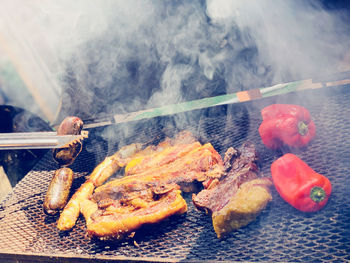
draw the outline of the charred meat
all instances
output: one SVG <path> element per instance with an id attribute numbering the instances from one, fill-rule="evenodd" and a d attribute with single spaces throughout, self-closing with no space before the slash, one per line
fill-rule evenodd
<path id="1" fill-rule="evenodd" d="M 272 184 L 269 178 L 259 178 L 258 174 L 259 170 L 257 163 L 258 157 L 253 143 L 246 142 L 237 150 L 230 147 L 226 153 L 224 161 L 227 172 L 221 179 L 214 181 L 205 189 L 198 193 L 197 195 L 193 194 L 192 199 L 194 204 L 199 210 L 203 210 L 212 216 L 213 226 L 218 238 L 233 230 L 237 229 L 248 224 L 255 219 L 257 215 L 261 212 L 272 198 L 269 189 Z"/>

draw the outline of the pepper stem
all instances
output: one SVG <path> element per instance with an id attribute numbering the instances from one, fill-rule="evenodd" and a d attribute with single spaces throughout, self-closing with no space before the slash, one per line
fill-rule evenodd
<path id="1" fill-rule="evenodd" d="M 326 197 L 326 194 L 323 188 L 319 187 L 315 186 L 317 187 L 313 187 L 310 192 L 310 197 L 313 201 L 318 203 L 319 202 L 323 201 Z"/>
<path id="2" fill-rule="evenodd" d="M 308 128 L 307 124 L 303 123 L 305 122 L 300 121 L 298 124 L 298 130 L 299 134 L 303 136 L 307 134 L 308 132 Z"/>

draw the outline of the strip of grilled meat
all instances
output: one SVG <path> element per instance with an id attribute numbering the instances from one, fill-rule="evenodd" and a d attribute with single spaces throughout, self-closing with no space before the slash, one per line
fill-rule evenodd
<path id="1" fill-rule="evenodd" d="M 145 224 L 156 223 L 176 214 L 184 214 L 187 210 L 187 205 L 185 201 L 182 197 L 179 188 L 176 184 L 160 185 L 156 186 L 140 182 L 138 184 L 130 185 L 122 185 L 114 189 L 114 193 L 94 194 L 91 204 L 87 203 L 83 204 L 89 207 L 84 215 L 87 219 L 87 229 L 89 236 L 98 237 L 101 239 L 121 239 L 133 232 Z"/>
<path id="2" fill-rule="evenodd" d="M 134 174 L 115 179 L 94 190 L 97 193 L 103 191 L 109 191 L 108 189 L 120 186 L 120 185 L 137 183 L 141 181 L 150 183 L 153 182 L 166 184 L 175 183 L 179 185 L 183 191 L 190 192 L 195 188 L 195 182 L 205 182 L 212 179 L 219 178 L 223 173 L 224 166 L 220 155 L 218 154 L 210 143 L 202 145 L 198 142 L 186 145 L 176 145 L 163 151 L 158 152 L 149 159 L 153 166 L 151 168 L 147 162 L 143 165 L 142 161 L 137 168 L 139 172 Z M 137 157 L 131 160 L 129 164 L 140 161 Z"/>
<path id="3" fill-rule="evenodd" d="M 219 238 L 231 231 L 239 228 L 248 224 L 255 219 L 257 215 L 261 212 L 272 198 L 268 187 L 272 184 L 269 178 L 259 178 L 258 174 L 259 170 L 257 163 L 258 157 L 253 143 L 246 142 L 237 150 L 229 148 L 225 155 L 225 167 L 228 172 L 219 180 L 213 181 L 208 187 L 197 194 L 193 194 L 192 199 L 194 204 L 199 210 L 203 210 L 212 216 L 213 225 L 216 233 Z"/>

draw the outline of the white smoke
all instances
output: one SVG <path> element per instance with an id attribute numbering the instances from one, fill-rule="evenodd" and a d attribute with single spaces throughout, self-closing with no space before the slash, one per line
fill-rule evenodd
<path id="1" fill-rule="evenodd" d="M 129 112 L 144 108 L 151 108 L 187 100 L 251 89 L 293 80 L 298 80 L 331 73 L 344 69 L 344 60 L 349 52 L 348 17 L 346 13 L 337 11 L 326 11 L 315 1 L 270 0 L 264 1 L 223 0 L 191 1 L 106 1 L 82 1 L 9 0 L 2 2 L 0 12 L 1 18 L 0 36 L 5 36 L 8 46 L 14 47 L 19 63 L 31 68 L 28 61 L 20 61 L 30 57 L 31 64 L 36 64 L 36 72 L 30 72 L 40 88 L 52 107 L 59 107 L 52 102 L 63 98 L 63 114 L 98 114 L 102 112 L 115 113 Z M 35 77 L 44 74 L 45 78 Z"/>
<path id="2" fill-rule="evenodd" d="M 221 0 L 216 1 L 208 0 L 207 14 L 217 23 L 225 25 L 234 23 L 243 30 L 248 30 L 256 43 L 259 53 L 259 58 L 269 64 L 273 68 L 274 76 L 273 82 L 276 83 L 283 81 L 286 76 L 294 80 L 334 73 L 340 70 L 349 49 L 349 28 L 346 21 L 346 13 L 337 11 L 330 12 L 323 9 L 319 3 L 315 1 L 230 1 Z"/>

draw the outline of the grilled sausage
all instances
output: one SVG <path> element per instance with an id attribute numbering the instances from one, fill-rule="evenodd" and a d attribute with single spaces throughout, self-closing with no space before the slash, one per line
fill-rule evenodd
<path id="1" fill-rule="evenodd" d="M 83 121 L 78 117 L 74 116 L 71 116 L 67 117 L 62 121 L 60 125 L 57 129 L 57 134 L 62 135 L 69 134 L 78 135 L 80 134 L 83 127 Z"/>
<path id="2" fill-rule="evenodd" d="M 59 164 L 63 166 L 67 166 L 72 164 L 81 151 L 82 149 L 82 144 L 81 142 L 77 142 L 70 146 L 70 147 L 55 149 L 52 150 L 54 160 Z M 80 118 L 73 116 L 69 116 L 64 119 L 61 123 L 57 130 L 57 134 L 60 135 L 66 135 L 70 134 L 74 135 L 78 135 L 80 134 L 83 127 L 83 122 Z"/>
<path id="3" fill-rule="evenodd" d="M 46 194 L 43 206 L 45 213 L 49 215 L 54 215 L 60 210 L 64 208 L 67 202 L 70 190 L 73 180 L 73 171 L 69 168 L 65 167 L 55 171 L 55 173 L 51 181 Z"/>

